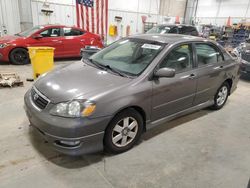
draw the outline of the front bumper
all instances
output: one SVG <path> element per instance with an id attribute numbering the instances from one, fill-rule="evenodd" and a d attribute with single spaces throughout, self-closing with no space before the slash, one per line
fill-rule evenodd
<path id="1" fill-rule="evenodd" d="M 0 62 L 8 62 L 9 61 L 9 57 L 8 57 L 10 49 L 7 47 L 5 48 L 1 48 L 0 51 Z"/>
<path id="2" fill-rule="evenodd" d="M 58 151 L 65 154 L 70 155 L 79 155 L 99 151 L 103 149 L 103 142 L 104 132 L 106 128 L 112 117 L 110 116 L 92 119 L 88 118 L 67 118 L 49 115 L 49 110 L 54 104 L 49 104 L 44 110 L 38 111 L 31 99 L 30 90 L 25 94 L 24 101 L 24 107 L 28 118 L 32 127 L 34 127 L 50 145 Z"/>

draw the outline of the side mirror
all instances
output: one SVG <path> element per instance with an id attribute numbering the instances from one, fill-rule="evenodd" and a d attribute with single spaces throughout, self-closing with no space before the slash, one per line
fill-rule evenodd
<path id="1" fill-rule="evenodd" d="M 175 75 L 175 69 L 167 68 L 162 68 L 158 69 L 155 73 L 154 76 L 159 77 L 168 77 L 168 78 L 176 76 Z"/>
<path id="2" fill-rule="evenodd" d="M 39 39 L 44 37 L 40 34 L 35 34 L 31 37 L 34 39 Z"/>
<path id="3" fill-rule="evenodd" d="M 85 48 L 81 48 L 81 52 L 80 52 L 82 57 L 85 58 L 87 58 L 101 50 L 101 48 L 94 46 L 86 46 Z"/>

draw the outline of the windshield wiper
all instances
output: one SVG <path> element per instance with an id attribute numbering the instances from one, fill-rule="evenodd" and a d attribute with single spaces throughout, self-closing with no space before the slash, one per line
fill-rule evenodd
<path id="1" fill-rule="evenodd" d="M 95 61 L 92 60 L 94 59 L 83 59 L 83 61 L 86 60 L 88 60 L 84 62 L 91 62 L 87 64 L 89 64 L 93 65 L 98 68 L 104 70 L 105 70 L 107 69 Z"/>
<path id="2" fill-rule="evenodd" d="M 131 77 L 129 76 L 123 72 L 118 70 L 118 69 L 113 68 L 109 65 L 101 65 L 106 68 L 107 71 L 107 69 L 123 77 Z"/>
<path id="3" fill-rule="evenodd" d="M 114 68 L 113 68 L 109 65 L 103 65 L 97 62 L 92 59 L 83 59 L 89 61 L 93 65 L 100 69 L 107 71 L 108 70 L 113 72 L 114 73 L 119 75 L 123 77 L 130 77 L 130 76 Z"/>

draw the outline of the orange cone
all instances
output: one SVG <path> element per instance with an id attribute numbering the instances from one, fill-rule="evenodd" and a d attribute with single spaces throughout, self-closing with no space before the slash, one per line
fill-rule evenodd
<path id="1" fill-rule="evenodd" d="M 180 24 L 180 20 L 179 16 L 176 16 L 175 23 L 176 24 Z"/>
<path id="2" fill-rule="evenodd" d="M 231 17 L 229 16 L 227 20 L 227 26 L 231 26 Z"/>

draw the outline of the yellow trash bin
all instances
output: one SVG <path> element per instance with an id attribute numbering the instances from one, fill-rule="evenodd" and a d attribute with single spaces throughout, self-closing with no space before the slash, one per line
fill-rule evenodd
<path id="1" fill-rule="evenodd" d="M 28 47 L 29 56 L 30 58 L 33 70 L 33 78 L 35 79 L 40 75 L 53 69 L 54 65 L 54 48 L 50 47 Z"/>

